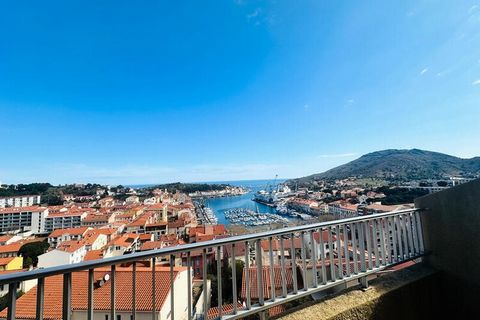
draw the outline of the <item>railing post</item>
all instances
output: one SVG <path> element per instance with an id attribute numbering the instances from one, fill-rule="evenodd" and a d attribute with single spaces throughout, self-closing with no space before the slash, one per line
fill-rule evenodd
<path id="1" fill-rule="evenodd" d="M 191 262 L 191 253 L 189 250 L 187 253 L 187 283 L 188 301 L 187 299 L 188 307 L 188 311 L 187 316 L 188 314 L 188 320 L 192 320 L 192 290 L 191 285 L 192 287 L 192 282 L 191 267 L 192 269 Z"/>
<path id="2" fill-rule="evenodd" d="M 350 259 L 348 247 L 349 241 L 348 233 L 347 224 L 345 224 L 343 225 L 344 243 L 344 254 L 345 266 L 346 276 L 349 277 L 350 277 L 351 273 L 350 266 Z"/>
<path id="3" fill-rule="evenodd" d="M 335 228 L 337 247 L 337 251 L 338 271 L 338 275 L 339 279 L 343 279 L 343 270 L 342 257 L 341 238 L 340 229 L 340 225 L 336 225 Z"/>
<path id="4" fill-rule="evenodd" d="M 237 288 L 236 269 L 236 264 L 235 243 L 232 243 L 231 248 L 232 258 L 231 256 L 232 264 L 232 278 L 233 302 L 233 314 L 237 314 L 237 300 L 238 302 L 237 295 Z"/>
<path id="5" fill-rule="evenodd" d="M 296 294 L 298 293 L 298 285 L 296 267 L 296 261 L 295 244 L 294 233 L 291 233 L 291 257 L 292 271 L 293 289 L 293 293 Z"/>
<path id="6" fill-rule="evenodd" d="M 8 288 L 9 286 L 8 297 L 8 303 L 7 316 L 7 320 L 15 320 L 16 314 L 16 298 L 17 290 L 19 283 L 17 282 L 11 282 L 13 283 L 9 283 Z"/>
<path id="7" fill-rule="evenodd" d="M 352 239 L 353 260 L 353 270 L 354 274 L 358 274 L 358 252 L 357 239 L 356 228 L 356 224 L 352 223 L 350 225 L 350 231 Z"/>
<path id="8" fill-rule="evenodd" d="M 366 267 L 365 254 L 365 227 L 366 222 L 360 222 L 356 225 L 358 225 L 359 237 L 360 257 L 361 267 L 361 272 L 366 272 L 367 266 Z M 367 246 L 369 243 L 369 241 L 367 241 Z"/>
<path id="9" fill-rule="evenodd" d="M 246 287 L 245 285 L 246 303 L 246 309 L 250 311 L 251 305 L 250 284 L 250 278 L 249 280 L 250 274 L 250 252 L 249 241 L 245 241 L 245 279 Z"/>
<path id="10" fill-rule="evenodd" d="M 175 294 L 174 288 L 175 290 L 174 279 L 174 273 L 175 259 L 175 255 L 171 254 L 170 257 L 170 287 L 171 295 L 170 293 L 171 302 L 170 300 L 171 308 L 170 306 L 171 311 L 171 315 L 170 319 L 173 320 L 175 319 Z"/>
<path id="11" fill-rule="evenodd" d="M 65 320 L 70 320 L 71 318 L 71 301 L 72 279 L 72 275 L 71 273 L 67 273 L 63 275 L 63 298 L 62 315 L 62 319 Z"/>
<path id="12" fill-rule="evenodd" d="M 136 268 L 137 270 L 136 262 L 133 262 L 132 267 L 132 320 L 136 320 Z"/>
<path id="13" fill-rule="evenodd" d="M 152 276 L 151 274 L 152 288 L 151 296 L 152 298 L 152 310 L 151 314 L 152 320 L 157 320 L 156 309 L 156 258 L 154 257 L 153 256 L 151 260 L 152 268 Z"/>
<path id="14" fill-rule="evenodd" d="M 110 309 L 111 320 L 116 320 L 116 298 L 115 300 L 116 293 L 116 267 L 117 266 L 113 265 L 111 267 L 110 283 L 111 281 L 111 311 Z"/>
<path id="15" fill-rule="evenodd" d="M 37 291 L 36 310 L 36 320 L 43 320 L 44 306 L 44 286 L 45 278 L 41 277 L 43 278 L 38 278 L 37 287 Z"/>
<path id="16" fill-rule="evenodd" d="M 203 292 L 204 296 L 203 307 L 203 312 L 204 320 L 208 320 L 208 299 L 210 298 L 207 294 L 207 269 L 206 248 L 204 248 L 202 254 L 202 261 L 203 271 L 202 269 L 203 276 L 202 274 L 203 280 Z"/>
<path id="17" fill-rule="evenodd" d="M 256 250 L 257 278 L 257 285 L 258 293 L 259 305 L 262 306 L 264 305 L 264 293 L 263 288 L 264 290 L 263 281 L 263 273 L 262 258 L 261 245 L 261 241 L 259 238 L 256 242 Z"/>
<path id="18" fill-rule="evenodd" d="M 275 273 L 274 268 L 273 249 L 273 241 L 272 237 L 269 237 L 269 262 L 270 278 L 271 301 L 275 301 L 275 293 L 276 295 L 275 288 Z"/>
<path id="19" fill-rule="evenodd" d="M 305 239 L 305 234 L 303 231 L 300 233 L 301 245 L 301 249 L 302 269 L 303 281 L 304 287 L 304 291 L 306 291 L 308 290 L 307 271 L 306 258 Z"/>
<path id="20" fill-rule="evenodd" d="M 318 286 L 317 268 L 317 264 L 318 260 L 317 261 L 316 242 L 314 236 L 314 230 L 310 230 L 311 250 L 311 254 L 312 270 L 313 278 L 312 287 L 315 288 Z"/>
<path id="21" fill-rule="evenodd" d="M 222 299 L 222 271 L 221 250 L 221 246 L 218 246 L 217 249 L 217 277 L 217 298 L 219 313 L 219 317 L 221 320 L 222 316 L 222 304 L 223 306 Z"/>
<path id="22" fill-rule="evenodd" d="M 331 280 L 332 282 L 336 281 L 336 274 L 334 260 L 333 253 L 334 253 L 332 237 L 332 232 L 330 227 L 327 228 L 328 232 L 328 243 L 330 266 Z"/>
<path id="23" fill-rule="evenodd" d="M 416 218 L 417 230 L 418 234 L 419 246 L 420 253 L 424 254 L 424 243 L 422 226 L 420 217 L 419 212 L 415 212 Z"/>
<path id="24" fill-rule="evenodd" d="M 321 227 L 319 230 L 320 234 L 319 240 L 320 244 L 320 252 L 321 264 L 322 280 L 322 284 L 326 285 L 325 284 L 327 283 L 326 266 L 325 267 L 326 259 L 325 244 L 323 239 L 323 235 L 324 231 Z"/>
<path id="25" fill-rule="evenodd" d="M 93 320 L 93 311 L 94 307 L 93 302 L 94 280 L 94 269 L 89 269 L 88 274 L 88 285 L 87 300 L 88 298 L 87 307 L 87 320 Z"/>
<path id="26" fill-rule="evenodd" d="M 284 244 L 284 240 L 282 236 L 280 238 L 281 262 L 281 266 L 282 286 L 282 296 L 285 298 L 287 295 L 286 276 L 286 266 L 285 259 Z"/>

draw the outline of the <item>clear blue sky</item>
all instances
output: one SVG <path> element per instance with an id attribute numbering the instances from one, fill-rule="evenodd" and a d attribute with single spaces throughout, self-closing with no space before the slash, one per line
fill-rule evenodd
<path id="1" fill-rule="evenodd" d="M 480 1 L 351 1 L 116 1 L 2 1 L 0 7 L 0 181 L 7 183 L 46 181 L 54 183 L 95 182 L 115 184 L 150 183 L 174 181 L 203 181 L 301 176 L 322 171 L 354 159 L 364 153 L 387 148 L 422 148 L 465 157 L 480 156 Z"/>

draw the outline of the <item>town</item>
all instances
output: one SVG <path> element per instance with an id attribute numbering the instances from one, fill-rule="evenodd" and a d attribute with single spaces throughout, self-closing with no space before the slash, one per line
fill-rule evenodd
<path id="1" fill-rule="evenodd" d="M 219 224 L 210 209 L 200 205 L 199 199 L 213 197 L 235 196 L 246 192 L 245 188 L 225 186 L 221 190 L 184 192 L 157 188 L 137 189 L 120 186 L 116 187 L 78 184 L 64 189 L 74 188 L 75 194 L 57 193 L 63 204 L 45 205 L 41 195 L 27 195 L 0 197 L 0 274 L 27 271 L 127 255 L 133 253 L 222 239 L 232 236 L 231 227 Z M 261 240 L 232 247 L 224 246 L 202 251 L 176 255 L 171 262 L 168 257 L 145 261 L 137 271 L 151 271 L 154 263 L 159 280 L 168 276 L 169 265 L 179 274 L 174 286 L 178 293 L 190 291 L 195 311 L 199 316 L 206 313 L 213 318 L 221 312 L 216 306 L 220 292 L 211 289 L 218 285 L 215 275 L 218 261 L 224 261 L 228 267 L 230 279 L 236 278 L 238 291 L 237 301 L 232 301 L 231 291 L 225 292 L 224 301 L 231 302 L 223 307 L 230 311 L 237 302 L 241 308 L 247 302 L 245 289 L 256 284 L 256 274 L 259 262 L 264 268 L 266 280 L 280 265 L 282 257 L 287 257 L 290 267 L 286 269 L 286 283 L 277 283 L 274 290 L 292 289 L 294 285 L 293 276 L 297 271 L 306 278 L 297 280 L 304 282 L 312 277 L 311 260 L 322 255 L 325 261 L 317 267 L 326 269 L 324 279 L 335 277 L 334 264 L 342 263 L 337 251 L 342 248 L 344 263 L 356 263 L 362 254 L 347 244 L 344 238 L 353 237 L 353 230 L 345 228 L 326 228 L 310 234 L 292 234 L 290 242 L 284 244 L 282 239 Z M 297 216 L 304 220 L 293 224 L 302 224 L 413 209 L 413 203 L 388 205 L 381 202 L 388 197 L 376 188 L 361 185 L 357 179 L 349 178 L 323 184 L 312 190 L 302 187 L 291 190 L 286 183 L 268 186 L 257 192 L 253 199 L 277 208 L 277 215 L 262 214 L 262 219 L 281 220 L 277 227 L 287 226 L 288 220 L 278 216 Z M 236 209 L 226 213 L 233 223 L 241 223 L 252 226 L 265 224 L 252 211 Z M 36 280 L 27 280 L 19 284 L 19 290 L 26 298 L 35 295 Z M 131 278 L 132 268 L 128 265 L 122 265 L 118 277 Z M 430 183 L 445 188 L 465 181 L 457 179 L 451 179 L 452 183 Z M 280 306 L 269 310 L 270 317 L 279 314 L 285 309 Z M 49 282 L 45 290 L 57 290 L 61 282 Z M 380 227 L 395 230 L 394 222 L 385 220 Z M 34 306 L 22 305 L 22 297 L 17 303 L 22 306 L 22 312 L 29 313 Z M 258 293 L 251 292 L 248 300 L 259 299 Z M 5 287 L 0 291 L 0 295 L 5 296 L 9 290 Z M 379 252 L 374 251 L 370 260 L 374 262 Z M 427 186 L 413 189 L 434 192 L 438 189 L 424 190 Z M 304 249 L 312 247 L 318 248 L 318 252 Z M 84 310 L 87 305 L 79 305 L 77 310 Z M 238 274 L 232 275 L 233 264 Z M 270 290 L 269 285 L 265 282 L 265 291 Z M 152 290 L 147 287 L 136 290 Z M 410 190 L 403 185 L 401 190 Z M 271 223 L 266 223 L 271 231 Z M 161 306 L 164 301 L 157 301 Z"/>

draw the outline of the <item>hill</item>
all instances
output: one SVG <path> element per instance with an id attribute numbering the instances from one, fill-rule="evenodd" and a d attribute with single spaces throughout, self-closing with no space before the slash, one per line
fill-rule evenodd
<path id="1" fill-rule="evenodd" d="M 382 179 L 385 180 L 408 180 L 441 179 L 450 176 L 462 176 L 466 177 L 473 176 L 480 174 L 480 157 L 468 159 L 464 159 L 441 153 L 415 149 L 405 150 L 389 149 L 366 154 L 355 160 L 322 173 L 316 174 L 292 180 L 304 184 L 317 180 L 325 180 L 342 179 L 350 177 Z"/>

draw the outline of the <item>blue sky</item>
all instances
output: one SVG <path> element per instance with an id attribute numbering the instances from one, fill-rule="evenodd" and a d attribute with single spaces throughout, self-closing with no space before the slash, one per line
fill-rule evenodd
<path id="1" fill-rule="evenodd" d="M 176 181 L 207 181 L 302 176 L 322 171 L 354 159 L 365 153 L 388 148 L 421 148 L 465 157 L 480 156 L 480 1 L 278 1 L 116 1 L 54 1 L 42 2 L 5 1 L 0 4 L 0 181 L 7 183 L 46 181 L 54 183 L 89 182 L 134 184 Z"/>

